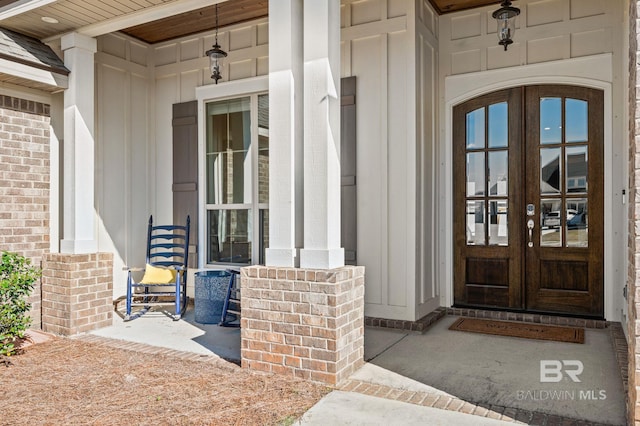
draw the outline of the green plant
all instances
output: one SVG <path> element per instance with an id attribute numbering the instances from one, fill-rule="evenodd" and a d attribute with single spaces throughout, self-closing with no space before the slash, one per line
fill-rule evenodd
<path id="1" fill-rule="evenodd" d="M 16 345 L 17 340 L 24 338 L 24 333 L 30 325 L 31 318 L 27 315 L 31 305 L 27 300 L 33 289 L 35 283 L 41 275 L 40 269 L 32 265 L 30 260 L 16 253 L 3 251 L 1 256 L 0 269 L 0 356 L 11 356 L 19 349 Z"/>

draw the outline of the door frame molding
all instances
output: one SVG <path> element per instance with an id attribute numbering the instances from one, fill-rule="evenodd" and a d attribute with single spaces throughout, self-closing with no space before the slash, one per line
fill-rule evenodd
<path id="1" fill-rule="evenodd" d="M 613 54 L 602 54 L 582 58 L 572 59 L 445 77 L 444 84 L 444 122 L 441 121 L 441 134 L 443 141 L 438 145 L 441 181 L 437 182 L 443 202 L 439 205 L 437 214 L 439 224 L 438 244 L 440 256 L 438 260 L 440 282 L 441 306 L 453 306 L 453 255 L 454 251 L 453 232 L 453 135 L 452 123 L 454 106 L 484 94 L 516 86 L 524 86 L 538 84 L 552 84 L 575 85 L 598 89 L 604 92 L 604 231 L 604 277 L 605 317 L 609 320 L 621 320 L 619 307 L 621 294 L 617 294 L 614 282 L 613 243 L 613 144 L 613 111 L 612 107 L 613 85 Z"/>

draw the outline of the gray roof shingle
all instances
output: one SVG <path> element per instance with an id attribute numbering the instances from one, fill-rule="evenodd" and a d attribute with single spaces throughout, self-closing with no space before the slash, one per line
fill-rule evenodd
<path id="1" fill-rule="evenodd" d="M 51 71 L 63 75 L 68 75 L 69 71 L 64 65 L 63 61 L 58 57 L 50 47 L 36 39 L 0 27 L 0 58 L 11 60 L 20 63 Z"/>

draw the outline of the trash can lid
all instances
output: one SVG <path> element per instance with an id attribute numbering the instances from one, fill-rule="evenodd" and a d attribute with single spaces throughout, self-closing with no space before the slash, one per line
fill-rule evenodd
<path id="1" fill-rule="evenodd" d="M 225 270 L 206 270 L 204 271 L 200 271 L 195 273 L 195 276 L 200 277 L 206 276 L 217 277 L 223 277 L 231 275 L 231 273 Z"/>

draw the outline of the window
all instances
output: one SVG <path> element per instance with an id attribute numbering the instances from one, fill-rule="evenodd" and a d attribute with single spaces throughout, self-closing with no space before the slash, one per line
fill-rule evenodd
<path id="1" fill-rule="evenodd" d="M 239 98 L 205 103 L 206 137 L 205 145 L 206 183 L 205 193 L 206 209 L 206 260 L 207 264 L 220 263 L 243 264 L 264 263 L 264 250 L 268 243 L 269 129 L 268 94 L 257 94 Z"/>

